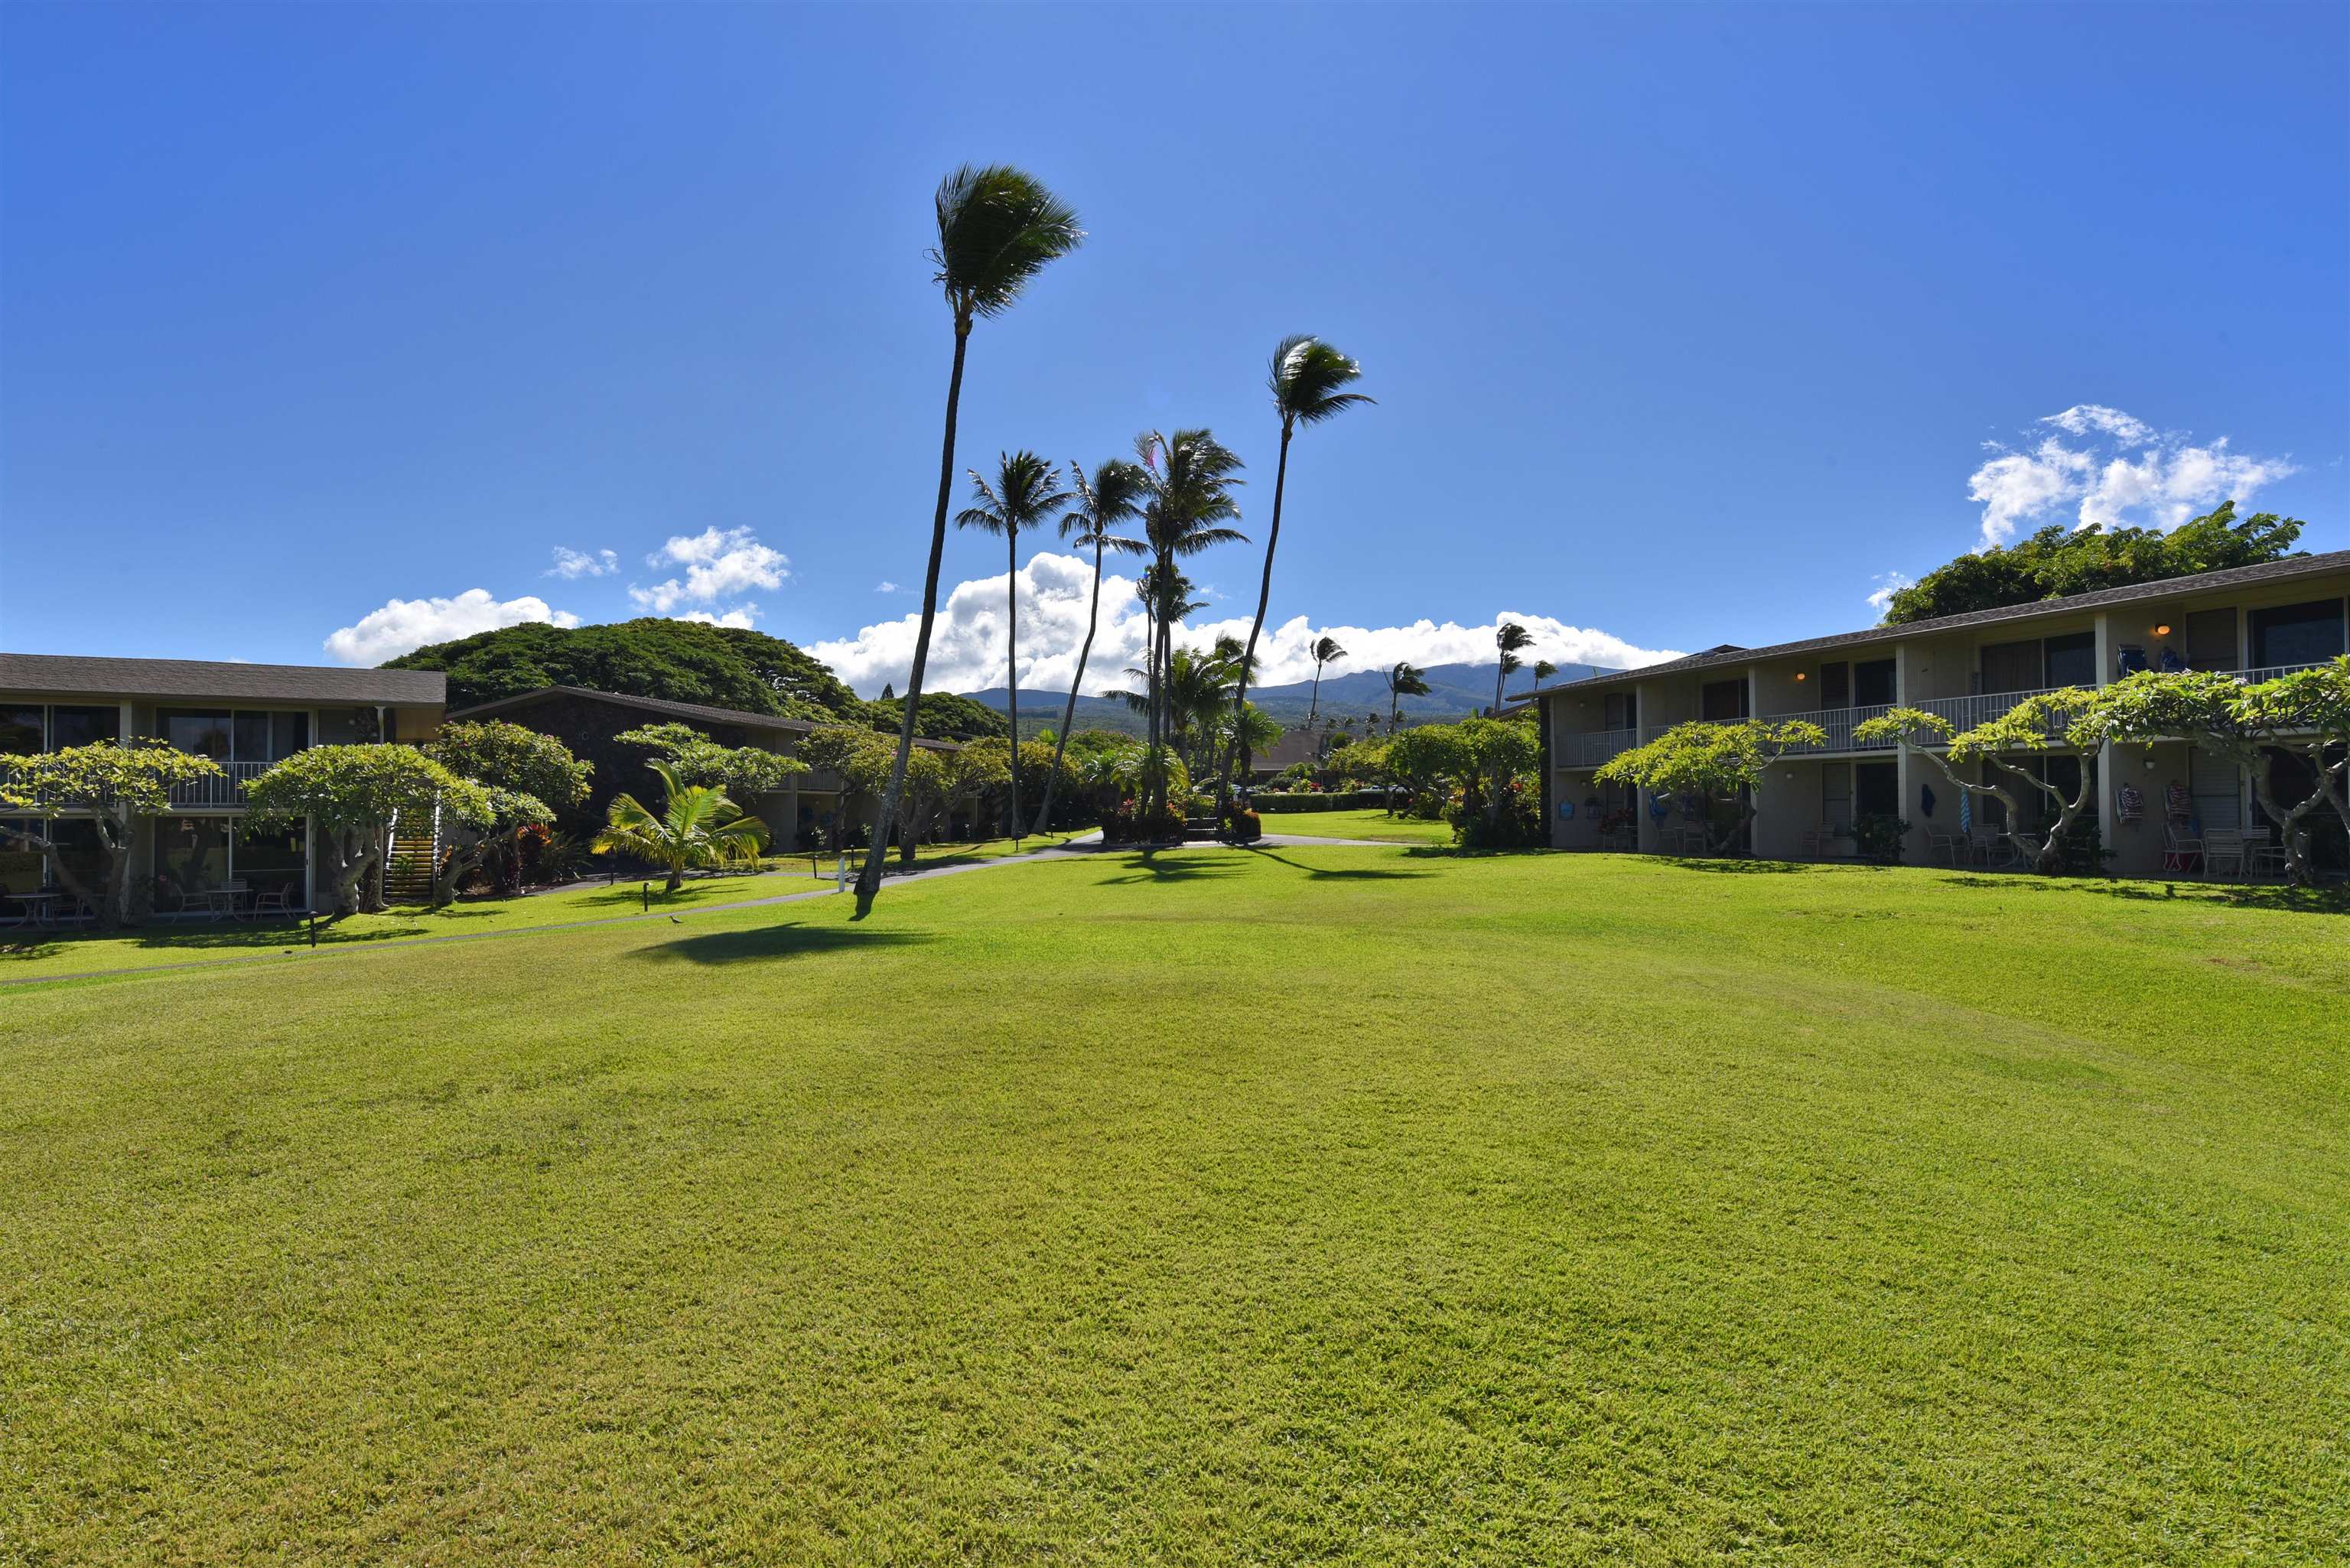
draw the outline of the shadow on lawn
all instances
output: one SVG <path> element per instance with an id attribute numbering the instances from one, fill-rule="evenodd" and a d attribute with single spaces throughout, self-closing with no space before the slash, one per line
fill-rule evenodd
<path id="1" fill-rule="evenodd" d="M 0 944 L 0 962 L 54 958 L 85 943 L 128 941 L 140 950 L 246 951 L 279 950 L 308 945 L 308 929 L 303 921 L 259 924 L 183 925 L 162 924 L 107 931 L 91 931 L 40 940 Z M 430 926 L 409 924 L 363 931 L 339 929 L 333 920 L 319 922 L 320 946 L 378 941 L 433 934 Z"/>
<path id="2" fill-rule="evenodd" d="M 1164 858 L 1157 849 L 1128 853 L 1122 862 L 1131 874 L 1104 878 L 1101 885 L 1165 884 L 1233 875 L 1237 866 L 1232 862 L 1219 857 L 1174 855 Z"/>
<path id="3" fill-rule="evenodd" d="M 1710 874 L 1738 875 L 1797 874 L 1809 868 L 1804 865 L 1779 860 L 1764 860 L 1721 857 L 1673 857 L 1668 862 L 1678 868 Z M 1863 869 L 1882 869 L 1873 866 L 1863 866 Z"/>
<path id="4" fill-rule="evenodd" d="M 1250 852 L 1263 858 L 1304 872 L 1312 879 L 1404 879 L 1424 877 L 1432 874 L 1422 870 L 1403 870 L 1360 868 L 1336 869 L 1309 867 L 1285 857 L 1271 849 L 1253 847 Z"/>
<path id="5" fill-rule="evenodd" d="M 784 960 L 809 954 L 857 949 L 923 943 L 936 940 L 925 932 L 881 931 L 835 926 L 811 926 L 787 922 L 747 930 L 714 933 L 681 939 L 636 951 L 634 957 L 657 961 L 685 961 L 702 964 L 719 964 L 764 960 Z"/>
<path id="6" fill-rule="evenodd" d="M 1967 874 L 1943 877 L 1943 885 L 1979 889 L 2004 889 L 2054 893 L 2078 893 L 2133 901 L 2176 902 L 2308 914 L 2350 915 L 2350 885 L 2319 889 L 2275 885 L 2251 886 L 2186 882 L 2133 883 L 2096 878 L 2055 878 L 2022 874 L 1991 876 Z"/>

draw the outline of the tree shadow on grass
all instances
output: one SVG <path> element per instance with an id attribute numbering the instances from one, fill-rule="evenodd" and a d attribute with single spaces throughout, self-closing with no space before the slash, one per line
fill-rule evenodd
<path id="1" fill-rule="evenodd" d="M 1686 857 L 1667 857 L 1667 863 L 1678 868 L 1710 874 L 1741 875 L 1795 874 L 1808 869 L 1804 864 L 1779 860 Z M 1884 867 L 1861 864 L 1860 868 L 1873 870 Z"/>
<path id="2" fill-rule="evenodd" d="M 1310 867 L 1290 859 L 1270 849 L 1256 847 L 1249 851 L 1261 858 L 1305 872 L 1309 878 L 1361 880 L 1420 878 L 1432 874 L 1425 871 L 1366 868 L 1328 868 Z"/>
<path id="3" fill-rule="evenodd" d="M 93 931 L 0 945 L 0 961 L 55 958 L 88 944 L 126 944 L 140 951 L 183 951 L 224 952 L 280 950 L 309 945 L 308 927 L 304 923 L 224 924 L 159 924 L 111 931 Z M 320 947 L 395 940 L 432 934 L 432 927 L 412 923 L 362 931 L 341 929 L 331 920 L 320 921 Z"/>
<path id="4" fill-rule="evenodd" d="M 832 951 L 925 943 L 937 940 L 927 933 L 786 922 L 746 930 L 722 932 L 682 938 L 639 950 L 632 956 L 644 960 L 689 961 L 703 965 L 782 960 Z"/>
<path id="5" fill-rule="evenodd" d="M 1943 885 L 1971 888 L 2085 894 L 2132 901 L 2179 903 L 2320 915 L 2350 916 L 2350 885 L 2314 888 L 2272 885 L 2239 885 L 2197 882 L 2136 883 L 2089 877 L 2069 878 L 2022 874 L 1992 876 L 1964 874 L 1942 877 Z"/>
<path id="6" fill-rule="evenodd" d="M 1123 864 L 1130 870 L 1128 875 L 1105 877 L 1100 885 L 1165 884 L 1234 875 L 1237 864 L 1223 857 L 1210 856 L 1174 856 L 1163 858 L 1159 851 L 1148 850 L 1128 854 Z"/>

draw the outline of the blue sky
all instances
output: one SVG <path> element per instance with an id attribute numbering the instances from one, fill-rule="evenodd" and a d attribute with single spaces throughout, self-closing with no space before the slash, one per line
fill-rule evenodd
<path id="1" fill-rule="evenodd" d="M 1247 527 L 1267 517 L 1275 447 L 1263 362 L 1282 333 L 1318 331 L 1360 358 L 1377 406 L 1306 433 L 1295 450 L 1271 623 L 1340 632 L 1359 659 L 1473 651 L 1498 614 L 1533 618 L 1562 658 L 1761 641 L 1866 624 L 1882 573 L 1922 571 L 2002 527 L 2098 514 L 2160 521 L 2219 487 L 2310 520 L 2309 547 L 2350 547 L 2350 11 L 2312 6 L 1247 8 L 8 6 L 0 30 L 0 644 L 12 649 L 323 662 L 517 615 L 729 614 L 821 650 L 869 690 L 901 659 L 922 562 L 951 335 L 924 261 L 931 189 L 963 159 L 1019 162 L 1078 207 L 1092 237 L 972 342 L 960 461 L 984 465 L 1004 446 L 1096 462 L 1148 425 L 1209 424 L 1251 462 Z M 974 535 L 950 542 L 943 683 L 970 688 L 1000 659 L 1001 545 Z M 1085 574 L 1036 541 L 1026 681 L 1048 685 L 1075 647 Z M 1201 560 L 1214 618 L 1247 614 L 1257 558 L 1237 548 Z"/>

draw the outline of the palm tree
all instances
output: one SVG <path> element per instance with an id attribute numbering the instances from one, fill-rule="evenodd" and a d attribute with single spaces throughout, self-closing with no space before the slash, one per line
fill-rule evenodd
<path id="1" fill-rule="evenodd" d="M 1047 830 L 1055 791 L 1083 680 L 1097 631 L 1104 553 L 1140 554 L 1149 548 L 1142 541 L 1112 534 L 1111 529 L 1142 516 L 1142 504 L 1149 492 L 1149 476 L 1138 463 L 1113 458 L 1099 463 L 1090 480 L 1077 464 L 1071 463 L 1071 476 L 1078 504 L 1059 521 L 1061 536 L 1094 550 L 1093 587 L 1087 629 L 1069 693 L 1035 832 L 1041 836 Z"/>
<path id="2" fill-rule="evenodd" d="M 1150 745 L 1159 746 L 1167 720 L 1163 696 L 1163 677 L 1172 648 L 1171 628 L 1194 605 L 1176 610 L 1174 586 L 1181 576 L 1175 563 L 1222 543 L 1246 543 L 1245 535 L 1224 524 L 1239 520 L 1240 509 L 1232 491 L 1244 483 L 1236 474 L 1244 464 L 1205 429 L 1188 429 L 1167 434 L 1149 431 L 1137 437 L 1136 447 L 1147 472 L 1149 493 L 1144 507 L 1145 534 L 1154 562 L 1145 579 L 1153 586 L 1142 594 L 1147 609 L 1153 610 L 1149 657 L 1146 660 L 1152 696 L 1149 717 Z"/>
<path id="3" fill-rule="evenodd" d="M 1424 677 L 1424 671 L 1406 661 L 1399 661 L 1391 669 L 1381 671 L 1381 677 L 1390 693 L 1388 725 L 1391 731 L 1396 725 L 1400 699 L 1403 695 L 1426 695 L 1430 690 Z"/>
<path id="4" fill-rule="evenodd" d="M 1498 717 L 1503 704 L 1503 684 L 1508 675 L 1523 666 L 1516 656 L 1518 651 L 1531 645 L 1534 637 L 1522 626 L 1513 622 L 1503 622 L 1497 629 L 1496 641 L 1500 653 L 1500 663 L 1497 671 L 1493 715 Z"/>
<path id="5" fill-rule="evenodd" d="M 959 401 L 970 332 L 975 320 L 1003 314 L 1043 267 L 1078 246 L 1084 237 L 1075 213 L 1028 174 L 1004 165 L 964 166 L 945 178 L 933 199 L 939 244 L 930 254 L 953 321 L 954 348 L 946 408 L 941 466 L 922 607 L 900 725 L 899 744 L 888 784 L 876 805 L 870 846 L 858 882 L 856 916 L 867 916 L 880 886 L 889 826 L 894 820 L 910 758 L 934 618 L 952 480 Z"/>
<path id="6" fill-rule="evenodd" d="M 768 838 L 768 829 L 760 819 L 744 815 L 721 788 L 684 784 L 677 767 L 665 760 L 648 764 L 661 777 L 666 794 L 662 811 L 657 815 L 626 792 L 616 796 L 608 808 L 608 826 L 593 840 L 593 853 L 628 853 L 667 868 L 666 893 L 677 892 L 687 868 L 735 865 L 754 861 Z"/>
<path id="7" fill-rule="evenodd" d="M 1318 687 L 1325 664 L 1347 658 L 1346 650 L 1334 639 L 1326 635 L 1318 639 L 1312 647 L 1311 651 L 1315 666 L 1307 724 L 1310 729 L 1318 714 Z"/>
<path id="8" fill-rule="evenodd" d="M 1540 687 L 1540 683 L 1556 673 L 1557 666 L 1550 660 L 1541 659 L 1533 667 L 1537 689 Z"/>
<path id="9" fill-rule="evenodd" d="M 999 453 L 999 474 L 993 485 L 975 471 L 969 472 L 973 486 L 973 504 L 956 514 L 957 527 L 973 527 L 1003 536 L 1007 542 L 1008 660 L 1009 670 L 1008 716 L 1011 733 L 1010 827 L 1017 848 L 1020 832 L 1019 751 L 1017 635 L 1017 540 L 1021 531 L 1041 527 L 1049 515 L 1067 504 L 1070 493 L 1061 488 L 1056 471 L 1034 452 Z"/>
<path id="10" fill-rule="evenodd" d="M 1358 364 L 1326 343 L 1308 335 L 1286 337 L 1275 347 L 1268 383 L 1280 421 L 1281 436 L 1273 515 L 1268 533 L 1258 605 L 1245 648 L 1246 659 L 1253 662 L 1269 604 L 1270 587 L 1280 530 L 1288 451 L 1297 425 L 1318 423 L 1353 406 L 1373 401 L 1364 395 L 1343 390 L 1361 375 Z M 1239 716 L 1247 693 L 1247 677 L 1244 672 L 1234 693 L 1235 764 L 1243 771 L 1248 767 L 1247 732 Z M 1228 768 L 1219 778 L 1216 818 L 1223 820 L 1232 770 Z"/>

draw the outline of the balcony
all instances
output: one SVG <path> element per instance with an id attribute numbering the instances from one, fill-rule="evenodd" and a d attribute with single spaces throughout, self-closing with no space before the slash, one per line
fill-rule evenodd
<path id="1" fill-rule="evenodd" d="M 223 772 L 172 786 L 170 799 L 173 808 L 235 808 L 244 806 L 245 784 L 273 765 L 267 763 L 236 762 L 219 764 Z"/>
<path id="2" fill-rule="evenodd" d="M 1638 732 L 1630 728 L 1563 734 L 1555 737 L 1555 766 L 1564 768 L 1596 767 L 1639 743 L 1641 738 Z"/>

